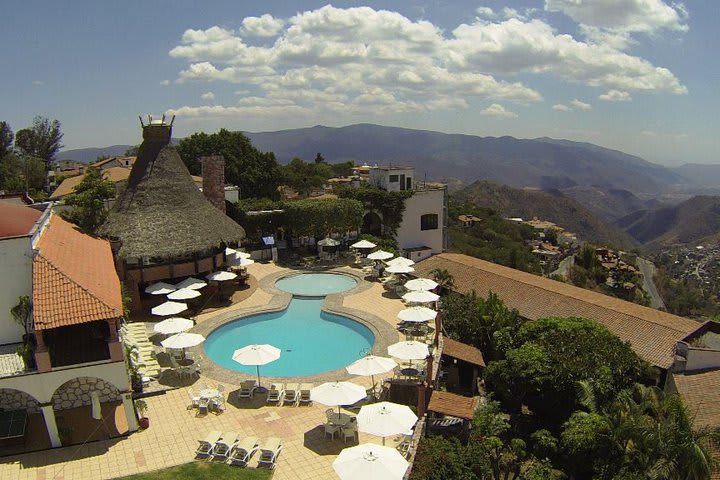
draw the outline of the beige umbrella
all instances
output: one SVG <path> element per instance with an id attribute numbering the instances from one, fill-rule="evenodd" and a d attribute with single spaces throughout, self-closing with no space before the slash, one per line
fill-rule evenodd
<path id="1" fill-rule="evenodd" d="M 328 406 L 338 406 L 338 414 L 340 414 L 340 406 L 345 405 L 351 405 L 368 396 L 364 387 L 350 382 L 342 381 L 327 382 L 315 387 L 310 390 L 310 396 L 311 400 Z"/>
<path id="2" fill-rule="evenodd" d="M 361 249 L 365 249 L 374 248 L 377 246 L 373 243 L 366 240 L 361 240 L 351 245 L 351 248 Z"/>
<path id="3" fill-rule="evenodd" d="M 372 252 L 366 257 L 371 260 L 386 260 L 391 258 L 394 256 L 392 253 L 381 250 L 377 250 L 379 251 Z"/>
<path id="4" fill-rule="evenodd" d="M 175 285 L 176 289 L 182 289 L 187 288 L 195 290 L 199 290 L 207 286 L 207 282 L 193 277 L 190 277 Z"/>
<path id="5" fill-rule="evenodd" d="M 408 461 L 394 448 L 371 444 L 362 444 L 357 446 L 343 449 L 333 463 L 333 468 L 341 480 L 402 480 L 409 466 Z"/>
<path id="6" fill-rule="evenodd" d="M 260 379 L 259 366 L 269 363 L 278 359 L 281 354 L 281 350 L 273 345 L 265 344 L 251 344 L 234 351 L 232 358 L 235 361 L 243 365 L 253 365 L 257 367 L 258 385 L 260 385 Z"/>
<path id="7" fill-rule="evenodd" d="M 231 272 L 225 271 L 218 271 L 210 274 L 205 277 L 209 280 L 221 282 L 226 281 L 232 280 L 236 278 L 237 274 Z"/>
<path id="8" fill-rule="evenodd" d="M 416 306 L 401 310 L 397 316 L 401 321 L 408 322 L 418 322 L 416 323 L 426 322 L 435 319 L 438 313 L 434 310 L 424 307 L 420 306 Z"/>
<path id="9" fill-rule="evenodd" d="M 396 264 L 388 266 L 385 270 L 386 272 L 394 274 L 405 274 L 414 272 L 414 268 L 408 265 Z"/>
<path id="10" fill-rule="evenodd" d="M 193 321 L 182 317 L 172 317 L 155 324 L 153 328 L 155 332 L 167 335 L 172 335 L 186 331 L 193 327 Z"/>
<path id="11" fill-rule="evenodd" d="M 395 265 L 399 265 L 412 266 L 416 263 L 415 262 L 411 260 L 404 257 L 397 257 L 390 260 L 386 261 L 387 266 Z"/>
<path id="12" fill-rule="evenodd" d="M 405 288 L 409 290 L 416 291 L 429 291 L 435 289 L 438 285 L 438 283 L 430 279 L 422 278 L 416 278 L 405 283 Z"/>
<path id="13" fill-rule="evenodd" d="M 382 437 L 385 445 L 385 437 L 399 434 L 407 432 L 411 430 L 418 420 L 418 418 L 408 406 L 389 402 L 381 402 L 362 406 L 357 417 L 358 429 L 359 431 Z"/>
<path id="14" fill-rule="evenodd" d="M 428 291 L 410 291 L 402 296 L 402 299 L 408 302 L 415 303 L 429 303 L 437 301 L 441 296 Z"/>
<path id="15" fill-rule="evenodd" d="M 151 309 L 151 314 L 161 316 L 175 315 L 180 313 L 188 309 L 187 303 L 167 301 Z"/>
<path id="16" fill-rule="evenodd" d="M 156 295 L 164 295 L 172 292 L 176 290 L 176 288 L 174 285 L 164 282 L 157 282 L 145 288 L 145 293 Z"/>
<path id="17" fill-rule="evenodd" d="M 170 300 L 186 300 L 196 298 L 202 295 L 198 290 L 187 288 L 182 288 L 168 294 L 167 297 Z"/>

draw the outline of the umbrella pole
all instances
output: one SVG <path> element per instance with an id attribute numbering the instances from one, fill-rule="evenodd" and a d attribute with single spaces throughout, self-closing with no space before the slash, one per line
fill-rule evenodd
<path id="1" fill-rule="evenodd" d="M 261 385 L 259 371 L 259 365 L 256 366 L 257 371 L 258 383 L 258 388 L 262 388 Z"/>

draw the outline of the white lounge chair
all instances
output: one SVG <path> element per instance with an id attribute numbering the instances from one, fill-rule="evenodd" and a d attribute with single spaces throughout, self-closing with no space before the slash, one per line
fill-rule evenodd
<path id="1" fill-rule="evenodd" d="M 246 380 L 242 382 L 237 394 L 237 398 L 248 398 L 252 399 L 255 392 L 257 388 L 257 381 L 253 379 L 254 380 Z"/>
<path id="2" fill-rule="evenodd" d="M 258 467 L 268 467 L 272 469 L 275 468 L 275 463 L 283 447 L 281 439 L 276 437 L 270 437 L 258 448 L 261 452 L 258 464 Z"/>
<path id="3" fill-rule="evenodd" d="M 300 391 L 298 383 L 288 383 L 285 387 L 284 396 L 283 394 L 282 400 L 283 404 L 289 404 L 294 406 L 298 403 L 300 396 Z"/>
<path id="4" fill-rule="evenodd" d="M 211 431 L 203 440 L 199 440 L 199 445 L 195 452 L 197 457 L 208 457 L 214 446 L 217 441 L 221 438 L 222 434 L 220 431 Z"/>
<path id="5" fill-rule="evenodd" d="M 208 457 L 214 460 L 220 460 L 225 461 L 230 453 L 232 448 L 238 443 L 240 436 L 235 432 L 229 431 L 223 433 L 220 439 L 216 441 Z"/>
<path id="6" fill-rule="evenodd" d="M 273 383 L 268 391 L 267 402 L 268 404 L 272 403 L 279 404 L 283 401 L 285 393 L 285 388 L 283 383 Z"/>
<path id="7" fill-rule="evenodd" d="M 313 403 L 311 398 L 310 391 L 313 387 L 313 383 L 301 383 L 299 392 L 300 392 L 298 403 L 301 404 L 305 404 L 309 405 Z"/>
<path id="8" fill-rule="evenodd" d="M 258 437 L 245 437 L 232 448 L 228 458 L 228 463 L 231 465 L 245 466 L 253 455 L 258 449 Z"/>

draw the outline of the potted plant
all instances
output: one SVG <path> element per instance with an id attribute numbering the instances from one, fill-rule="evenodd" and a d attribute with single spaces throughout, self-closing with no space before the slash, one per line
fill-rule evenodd
<path id="1" fill-rule="evenodd" d="M 145 429 L 149 428 L 149 418 L 144 415 L 147 411 L 147 403 L 143 399 L 139 399 L 134 402 L 136 410 L 138 417 L 138 421 L 140 428 Z"/>

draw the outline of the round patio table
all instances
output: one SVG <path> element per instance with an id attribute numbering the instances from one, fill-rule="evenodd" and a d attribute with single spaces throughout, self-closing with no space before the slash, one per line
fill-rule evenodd
<path id="1" fill-rule="evenodd" d="M 209 389 L 204 389 L 199 392 L 200 397 L 202 398 L 211 399 L 219 396 L 220 394 L 219 390 L 211 388 L 207 388 Z"/>

